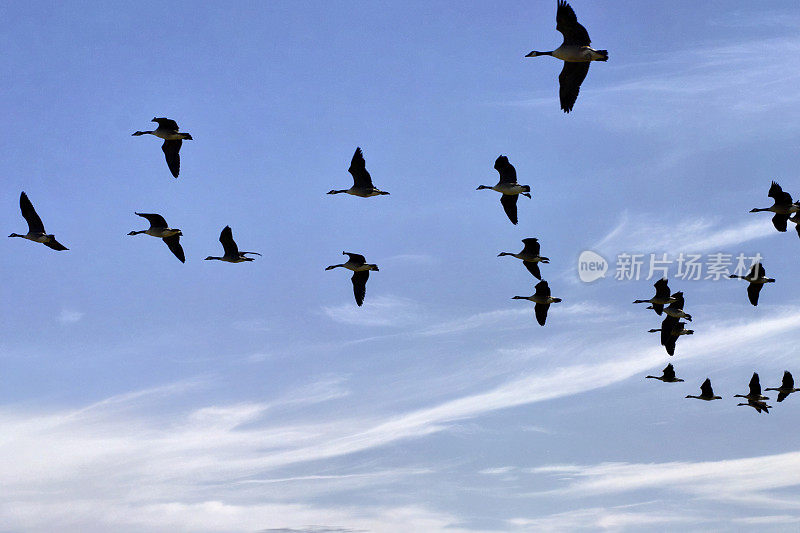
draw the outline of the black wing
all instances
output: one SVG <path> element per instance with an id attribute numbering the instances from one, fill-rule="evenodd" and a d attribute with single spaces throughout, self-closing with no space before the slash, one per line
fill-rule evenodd
<path id="1" fill-rule="evenodd" d="M 168 228 L 168 225 L 166 221 L 161 215 L 157 214 L 141 213 L 135 212 L 135 214 L 148 220 L 152 228 Z"/>
<path id="2" fill-rule="evenodd" d="M 503 194 L 501 197 L 501 203 L 510 221 L 515 225 L 518 223 L 517 210 L 517 205 L 518 195 L 514 194 L 510 195 Z"/>
<path id="3" fill-rule="evenodd" d="M 713 389 L 709 378 L 707 378 L 703 383 L 701 386 L 701 395 L 704 396 L 708 396 L 710 397 L 714 395 L 713 393 Z"/>
<path id="4" fill-rule="evenodd" d="M 157 122 L 161 128 L 170 129 L 177 131 L 180 129 L 177 124 L 174 120 L 166 118 L 154 118 L 151 122 Z"/>
<path id="5" fill-rule="evenodd" d="M 166 161 L 171 172 L 174 177 L 177 178 L 180 170 L 180 159 L 179 152 L 182 145 L 182 139 L 178 139 L 176 140 L 165 140 L 162 146 L 162 151 L 164 152 Z"/>
<path id="6" fill-rule="evenodd" d="M 61 251 L 69 250 L 68 249 L 68 248 L 64 246 L 57 241 L 53 238 L 48 242 L 43 243 L 48 247 L 54 250 Z"/>
<path id="7" fill-rule="evenodd" d="M 517 183 L 517 177 L 515 167 L 511 164 L 506 156 L 501 155 L 495 160 L 494 167 L 498 172 L 500 176 L 499 183 Z"/>
<path id="8" fill-rule="evenodd" d="M 352 263 L 363 264 L 362 265 L 366 263 L 366 258 L 362 255 L 353 253 L 343 252 L 343 255 L 347 255 L 349 259 L 349 261 L 354 262 Z"/>
<path id="9" fill-rule="evenodd" d="M 569 113 L 573 108 L 578 96 L 581 85 L 588 73 L 590 62 L 568 62 L 564 61 L 564 66 L 559 76 L 559 92 L 561 108 L 565 113 Z"/>
<path id="10" fill-rule="evenodd" d="M 180 235 L 176 235 L 178 234 L 172 236 L 161 239 L 166 243 L 171 252 L 183 263 L 185 263 L 185 256 L 184 251 L 179 241 Z"/>
<path id="11" fill-rule="evenodd" d="M 778 402 L 781 402 L 791 393 L 787 392 L 779 392 L 777 399 Z"/>
<path id="12" fill-rule="evenodd" d="M 761 395 L 761 389 L 760 380 L 758 374 L 754 372 L 749 383 L 749 395 L 757 400 Z"/>
<path id="13" fill-rule="evenodd" d="M 551 291 L 548 282 L 543 280 L 535 285 L 535 291 L 534 295 L 541 297 L 551 297 Z"/>
<path id="14" fill-rule="evenodd" d="M 524 261 L 523 263 L 529 272 L 537 279 L 542 280 L 541 275 L 539 267 L 537 262 L 532 262 Z"/>
<path id="15" fill-rule="evenodd" d="M 538 323 L 542 326 L 544 326 L 546 321 L 548 310 L 551 304 L 545 304 L 537 303 L 534 307 L 535 315 Z"/>
<path id="16" fill-rule="evenodd" d="M 678 309 L 682 310 L 684 306 L 685 302 L 684 300 L 683 293 L 680 291 L 672 295 L 673 299 L 674 297 L 676 301 L 668 305 L 668 308 L 673 309 Z"/>
<path id="17" fill-rule="evenodd" d="M 232 235 L 232 231 L 230 226 L 226 226 L 221 232 L 219 240 L 223 247 L 224 251 L 224 256 L 236 258 L 240 257 L 238 247 L 233 239 Z"/>
<path id="18" fill-rule="evenodd" d="M 782 232 L 787 232 L 787 222 L 790 215 L 779 214 L 775 214 L 772 218 L 772 222 L 777 231 Z"/>
<path id="19" fill-rule="evenodd" d="M 762 264 L 760 263 L 758 263 L 758 277 L 761 278 L 765 277 L 765 270 Z"/>
<path id="20" fill-rule="evenodd" d="M 672 334 L 674 327 L 678 324 L 679 320 L 678 318 L 667 315 L 662 322 L 661 329 L 661 344 L 665 346 L 669 343 L 672 338 L 677 336 Z"/>
<path id="21" fill-rule="evenodd" d="M 782 383 L 781 388 L 789 389 L 793 389 L 794 387 L 794 382 L 792 374 L 788 371 L 785 371 L 782 379 Z"/>
<path id="22" fill-rule="evenodd" d="M 530 255 L 539 256 L 540 250 L 540 244 L 537 238 L 527 238 L 522 240 L 523 244 L 524 242 L 524 247 L 521 253 L 526 255 Z"/>
<path id="23" fill-rule="evenodd" d="M 362 271 L 356 271 L 351 278 L 355 299 L 358 306 L 362 306 L 365 297 L 366 289 L 366 283 L 369 277 L 369 270 L 364 270 Z"/>
<path id="24" fill-rule="evenodd" d="M 671 380 L 675 379 L 676 376 L 673 365 L 670 362 L 663 370 L 663 375 L 662 377 L 666 380 Z"/>
<path id="25" fill-rule="evenodd" d="M 747 292 L 750 303 L 754 306 L 758 305 L 759 294 L 761 290 L 763 285 L 758 283 L 750 283 L 747 289 Z"/>
<path id="26" fill-rule="evenodd" d="M 351 161 L 351 164 L 348 170 L 353 177 L 354 181 L 354 186 L 359 187 L 374 187 L 371 177 L 365 166 L 365 160 L 361 148 L 357 147 Z"/>
<path id="27" fill-rule="evenodd" d="M 792 199 L 791 194 L 783 191 L 780 185 L 773 181 L 769 190 L 768 196 L 775 200 L 776 205 L 783 205 L 787 206 L 792 204 Z"/>
<path id="28" fill-rule="evenodd" d="M 556 28 L 564 37 L 564 44 L 586 46 L 590 45 L 591 41 L 587 31 L 577 20 L 576 15 L 570 5 L 565 1 L 561 0 L 558 4 L 557 13 L 557 24 Z"/>
<path id="29" fill-rule="evenodd" d="M 662 278 L 657 281 L 653 285 L 656 290 L 655 298 L 668 298 L 670 295 L 670 290 L 668 286 L 668 282 L 666 278 Z"/>
<path id="30" fill-rule="evenodd" d="M 664 346 L 668 354 L 668 355 L 673 356 L 675 352 L 676 342 L 678 338 L 677 336 L 671 336 L 668 341 Z"/>
<path id="31" fill-rule="evenodd" d="M 25 192 L 23 191 L 20 197 L 20 207 L 22 214 L 28 225 L 30 233 L 40 233 L 44 234 L 45 232 L 44 226 L 41 220 Z"/>

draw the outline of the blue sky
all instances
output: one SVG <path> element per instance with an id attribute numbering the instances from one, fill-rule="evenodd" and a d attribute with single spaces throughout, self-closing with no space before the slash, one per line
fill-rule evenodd
<path id="1" fill-rule="evenodd" d="M 767 206 L 771 179 L 798 197 L 800 9 L 795 2 L 671 2 L 576 2 L 572 7 L 610 61 L 592 66 L 572 114 L 559 111 L 556 80 L 562 64 L 550 58 L 524 59 L 526 52 L 556 48 L 555 2 L 435 3 L 163 3 L 8 4 L 0 8 L 3 173 L 0 223 L 7 233 L 25 231 L 17 200 L 24 189 L 46 225 L 71 251 L 60 253 L 17 239 L 4 239 L 0 356 L 0 531 L 226 531 L 326 532 L 341 531 L 745 530 L 786 531 L 800 523 L 800 450 L 789 432 L 800 423 L 800 398 L 792 396 L 765 416 L 734 405 L 755 370 L 765 386 L 777 386 L 785 368 L 800 376 L 795 347 L 800 339 L 796 233 L 775 233 L 766 214 L 748 214 L 750 208 Z M 592 249 L 612 262 L 618 253 L 759 253 L 776 284 L 764 288 L 758 308 L 749 306 L 742 281 L 671 281 L 672 290 L 684 290 L 696 335 L 681 339 L 671 360 L 647 329 L 659 327 L 659 317 L 630 301 L 651 296 L 653 280 L 615 281 L 612 275 L 589 285 L 578 281 L 577 257 Z M 541 270 L 562 303 L 552 307 L 544 329 L 536 324 L 531 303 L 509 298 L 533 293 L 533 280 L 516 259 L 495 257 L 535 235 L 552 262 Z M 154 116 L 172 117 L 195 138 L 184 143 L 180 179 L 171 178 L 156 139 L 130 137 Z M 519 226 L 508 223 L 496 193 L 474 189 L 496 181 L 493 160 L 506 153 L 534 199 L 519 199 Z M 156 239 L 125 235 L 147 224 L 133 212 L 157 212 L 183 231 L 187 262 L 181 265 Z M 355 146 L 361 146 L 376 185 L 392 196 L 365 199 L 324 194 L 350 185 L 347 169 Z M 348 273 L 323 267 L 342 262 L 341 250 L 362 253 L 381 268 L 370 276 L 364 307 L 355 307 Z M 217 235 L 229 224 L 241 249 L 263 252 L 255 262 L 235 265 L 201 260 L 221 251 Z M 670 385 L 643 379 L 670 360 L 687 383 Z M 722 402 L 684 400 L 709 375 Z"/>

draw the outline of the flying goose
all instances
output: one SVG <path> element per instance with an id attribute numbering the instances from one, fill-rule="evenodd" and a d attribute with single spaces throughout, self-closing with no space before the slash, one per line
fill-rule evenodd
<path id="1" fill-rule="evenodd" d="M 782 402 L 786 397 L 792 393 L 800 391 L 800 389 L 794 387 L 794 382 L 792 374 L 788 371 L 785 371 L 782 380 L 782 385 L 778 388 L 766 388 L 765 391 L 778 391 L 779 393 L 777 399 L 778 402 Z"/>
<path id="2" fill-rule="evenodd" d="M 764 401 L 748 399 L 747 403 L 738 403 L 737 406 L 750 406 L 754 408 L 758 413 L 769 413 L 768 409 L 774 407 L 767 405 Z"/>
<path id="3" fill-rule="evenodd" d="M 541 281 L 535 285 L 535 291 L 533 295 L 529 296 L 513 296 L 512 299 L 525 299 L 533 302 L 536 304 L 534 310 L 537 321 L 541 326 L 545 325 L 548 310 L 551 304 L 561 302 L 562 298 L 557 298 L 551 297 L 551 292 L 547 281 Z"/>
<path id="4" fill-rule="evenodd" d="M 759 294 L 762 288 L 763 284 L 775 282 L 775 278 L 767 278 L 765 275 L 765 270 L 761 263 L 757 263 L 752 266 L 750 271 L 746 276 L 742 276 L 731 274 L 728 278 L 736 278 L 743 279 L 749 282 L 747 292 L 750 303 L 754 306 L 758 305 Z"/>
<path id="5" fill-rule="evenodd" d="M 237 263 L 255 260 L 252 258 L 246 257 L 247 254 L 257 255 L 261 256 L 261 254 L 256 252 L 243 252 L 238 250 L 238 246 L 233 239 L 230 226 L 225 226 L 221 232 L 219 240 L 223 247 L 224 253 L 222 257 L 209 256 L 204 259 L 207 260 L 219 260 L 233 263 Z"/>
<path id="6" fill-rule="evenodd" d="M 649 375 L 645 377 L 659 380 L 666 383 L 682 382 L 685 380 L 676 378 L 676 376 L 673 365 L 670 362 L 663 370 L 663 376 L 655 376 Z"/>
<path id="7" fill-rule="evenodd" d="M 369 277 L 369 270 L 379 271 L 377 264 L 367 264 L 364 256 L 359 254 L 344 252 L 341 253 L 348 256 L 348 261 L 343 264 L 331 265 L 325 268 L 326 271 L 339 267 L 345 268 L 354 272 L 351 278 L 355 299 L 358 306 L 362 306 L 366 291 L 366 283 Z"/>
<path id="8" fill-rule="evenodd" d="M 794 223 L 795 225 L 795 229 L 799 237 L 800 237 L 800 212 L 797 212 L 789 218 L 788 217 L 788 221 Z M 800 206 L 800 202 L 795 202 L 795 206 Z"/>
<path id="9" fill-rule="evenodd" d="M 563 0 L 559 0 L 556 15 L 557 23 L 556 28 L 564 37 L 562 45 L 555 50 L 547 52 L 532 51 L 524 57 L 535 57 L 548 55 L 564 61 L 564 65 L 559 77 L 559 92 L 561 109 L 567 114 L 572 110 L 578 96 L 580 87 L 588 72 L 591 61 L 608 61 L 608 50 L 595 50 L 590 47 L 591 41 L 587 31 L 577 20 L 575 13 L 569 4 Z"/>
<path id="10" fill-rule="evenodd" d="M 510 221 L 515 225 L 518 223 L 517 210 L 517 197 L 521 194 L 531 199 L 530 186 L 526 185 L 519 185 L 517 182 L 517 177 L 515 168 L 509 161 L 507 156 L 501 155 L 495 160 L 494 167 L 498 172 L 501 178 L 495 186 L 479 185 L 476 190 L 490 189 L 502 193 L 501 199 L 501 203 Z"/>
<path id="11" fill-rule="evenodd" d="M 662 314 L 664 305 L 673 303 L 677 300 L 670 295 L 670 290 L 668 286 L 668 282 L 666 278 L 662 278 L 655 282 L 654 285 L 656 292 L 655 296 L 649 299 L 643 300 L 636 300 L 632 303 L 651 303 L 654 310 L 658 315 Z"/>
<path id="12" fill-rule="evenodd" d="M 754 401 L 768 400 L 769 398 L 761 394 L 761 387 L 759 378 L 758 374 L 754 372 L 749 383 L 749 390 L 748 394 L 744 395 L 737 394 L 733 397 L 739 397 Z"/>
<path id="13" fill-rule="evenodd" d="M 193 140 L 192 136 L 188 133 L 179 132 L 179 128 L 176 122 L 171 119 L 154 117 L 151 121 L 159 123 L 157 129 L 152 131 L 136 131 L 131 136 L 140 136 L 146 134 L 150 134 L 165 140 L 162 147 L 168 167 L 174 177 L 177 178 L 180 170 L 180 158 L 179 154 L 182 144 L 182 140 Z"/>
<path id="14" fill-rule="evenodd" d="M 135 214 L 148 220 L 151 226 L 146 230 L 129 232 L 128 235 L 132 235 L 145 234 L 160 238 L 166 243 L 171 252 L 183 263 L 185 263 L 185 257 L 183 249 L 179 241 L 181 236 L 183 235 L 180 229 L 169 227 L 166 221 L 161 215 L 135 212 Z"/>
<path id="15" fill-rule="evenodd" d="M 701 395 L 699 396 L 687 395 L 686 398 L 691 398 L 709 401 L 718 399 L 722 398 L 719 396 L 715 396 L 712 387 L 711 382 L 708 377 L 701 385 Z"/>
<path id="16" fill-rule="evenodd" d="M 549 258 L 540 256 L 540 244 L 537 238 L 527 238 L 521 240 L 524 244 L 523 250 L 517 253 L 500 252 L 497 257 L 506 256 L 511 256 L 516 258 L 522 260 L 524 265 L 535 278 L 542 280 L 538 264 L 538 262 L 549 263 Z"/>
<path id="17" fill-rule="evenodd" d="M 334 194 L 345 193 L 361 197 L 368 197 L 380 195 L 389 195 L 390 193 L 377 189 L 373 184 L 372 179 L 365 166 L 365 160 L 361 148 L 357 147 L 348 170 L 353 177 L 354 183 L 350 189 L 344 190 L 331 190 L 326 194 Z"/>
<path id="18" fill-rule="evenodd" d="M 28 227 L 28 234 L 22 235 L 15 233 L 11 233 L 8 237 L 20 237 L 35 242 L 41 243 L 54 250 L 61 251 L 68 250 L 68 248 L 59 243 L 55 238 L 53 234 L 47 234 L 41 220 L 25 192 L 23 191 L 20 196 L 20 206 L 21 212 L 27 223 Z"/>
<path id="19" fill-rule="evenodd" d="M 750 210 L 751 213 L 768 211 L 775 213 L 772 219 L 773 225 L 779 232 L 783 232 L 787 231 L 787 223 L 790 214 L 800 211 L 800 207 L 792 201 L 791 194 L 784 192 L 779 184 L 774 181 L 773 180 L 767 196 L 774 199 L 774 204 L 767 208 L 754 208 Z"/>
<path id="20" fill-rule="evenodd" d="M 675 318 L 682 318 L 688 321 L 692 321 L 692 317 L 683 311 L 683 307 L 685 303 L 682 290 L 672 294 L 672 298 L 675 300 L 662 310 L 668 315 Z M 653 305 L 647 307 L 647 309 L 654 309 Z"/>
<path id="21" fill-rule="evenodd" d="M 662 322 L 662 327 L 657 329 L 651 329 L 647 332 L 660 332 L 661 342 L 670 356 L 674 355 L 675 347 L 678 338 L 682 335 L 690 335 L 694 334 L 694 330 L 685 329 L 686 323 L 671 316 L 666 316 Z"/>

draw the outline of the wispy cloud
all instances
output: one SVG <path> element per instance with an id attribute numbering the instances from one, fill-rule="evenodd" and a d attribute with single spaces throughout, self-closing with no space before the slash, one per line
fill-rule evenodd
<path id="1" fill-rule="evenodd" d="M 63 309 L 60 313 L 57 320 L 63 324 L 73 324 L 78 322 L 84 317 L 85 313 L 72 309 Z"/>
<path id="2" fill-rule="evenodd" d="M 334 306 L 324 306 L 322 310 L 324 314 L 334 321 L 349 325 L 368 326 L 405 326 L 420 320 L 420 307 L 412 300 L 405 298 L 393 296 L 380 296 L 372 298 L 366 298 L 362 307 L 357 307 L 352 301 Z"/>

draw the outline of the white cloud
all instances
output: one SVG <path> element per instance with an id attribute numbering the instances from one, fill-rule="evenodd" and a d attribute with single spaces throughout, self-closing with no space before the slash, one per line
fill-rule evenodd
<path id="1" fill-rule="evenodd" d="M 411 299 L 393 296 L 379 296 L 372 298 L 366 297 L 363 306 L 359 307 L 352 300 L 337 306 L 324 306 L 322 310 L 324 314 L 334 321 L 349 325 L 366 326 L 405 326 L 415 322 L 420 319 L 420 306 Z"/>
<path id="2" fill-rule="evenodd" d="M 60 313 L 58 317 L 59 322 L 63 324 L 72 324 L 78 322 L 84 317 L 85 313 L 76 310 L 68 309 L 63 309 Z"/>

